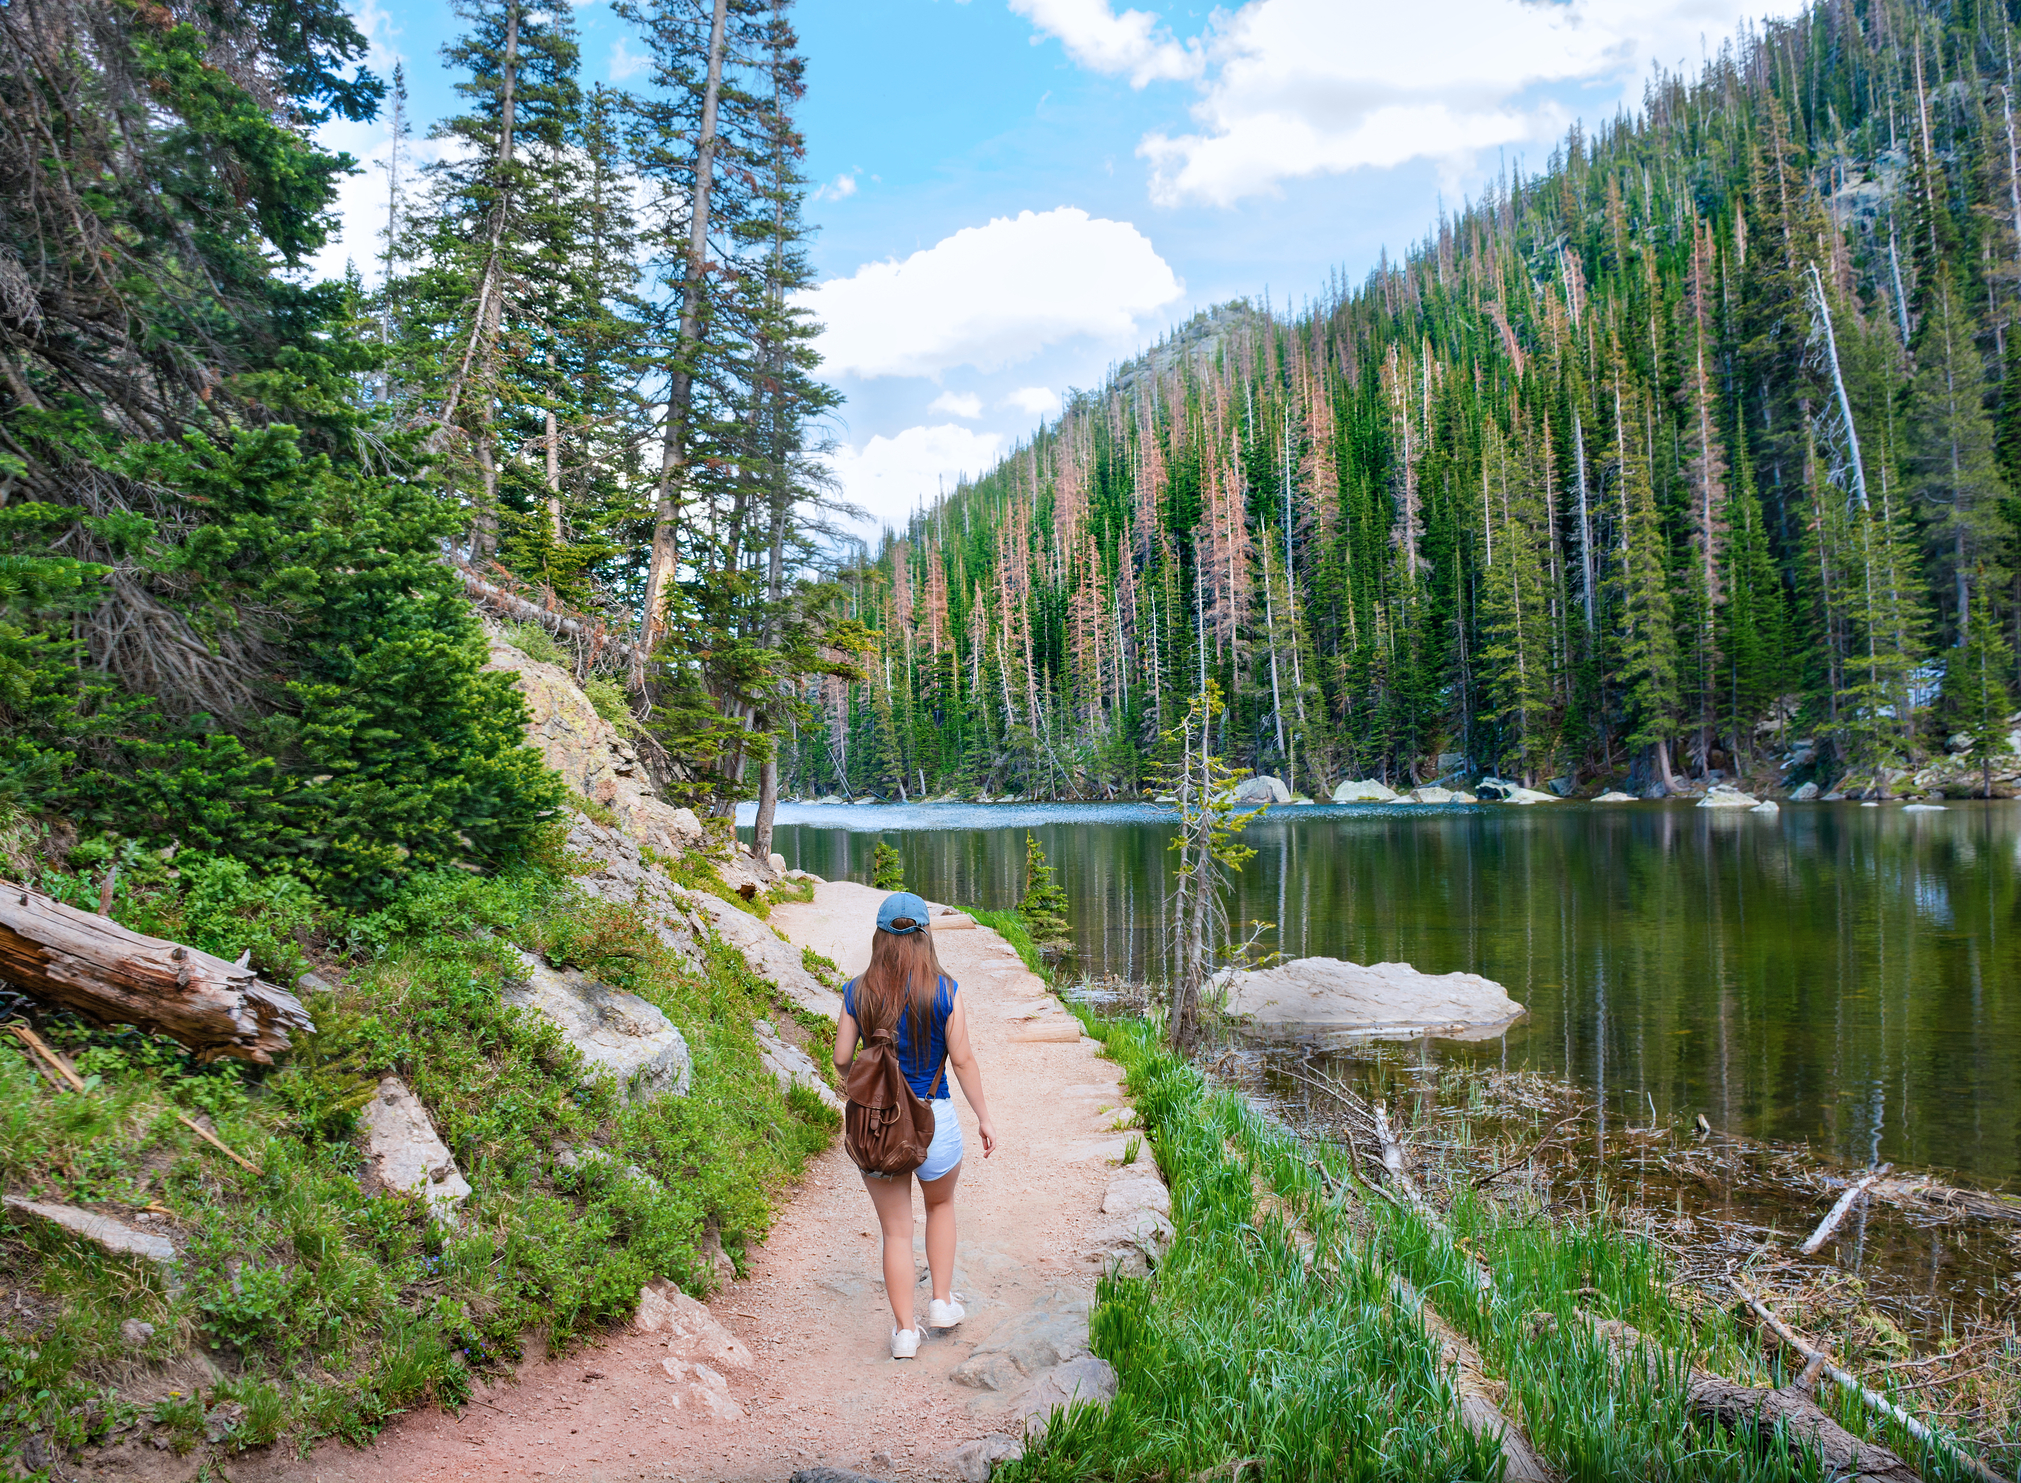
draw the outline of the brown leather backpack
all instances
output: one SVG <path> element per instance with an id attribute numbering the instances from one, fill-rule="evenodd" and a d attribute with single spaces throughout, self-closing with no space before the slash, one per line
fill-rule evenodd
<path id="1" fill-rule="evenodd" d="M 873 1033 L 851 1065 L 846 1078 L 845 1147 L 852 1159 L 866 1172 L 888 1176 L 907 1176 L 924 1163 L 934 1136 L 936 1120 L 931 1106 L 912 1091 L 900 1063 L 892 1026 Z M 929 1089 L 929 1096 L 938 1089 L 945 1067 L 944 1061 Z"/>

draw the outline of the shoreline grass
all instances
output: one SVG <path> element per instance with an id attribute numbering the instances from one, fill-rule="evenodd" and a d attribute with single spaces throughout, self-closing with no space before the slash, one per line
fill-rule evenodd
<path id="1" fill-rule="evenodd" d="M 1742 1483 L 1823 1483 L 1820 1460 L 1799 1438 L 1731 1433 L 1691 1414 L 1681 1379 L 1691 1365 L 1762 1387 L 1788 1384 L 1793 1372 L 1728 1312 L 1673 1282 L 1666 1254 L 1601 1207 L 1565 1220 L 1463 1193 L 1436 1223 L 1362 1184 L 1347 1146 L 1299 1136 L 1168 1051 L 1154 1020 L 1105 1020 L 1081 1008 L 1084 1025 L 1123 1066 L 1151 1148 L 1172 1186 L 1177 1239 L 1149 1279 L 1104 1278 L 1090 1323 L 1093 1348 L 1118 1369 L 1121 1391 L 1107 1411 L 1076 1407 L 999 1477 L 1005 1483 L 1182 1478 L 1251 1472 L 1264 1479 L 1498 1478 L 1500 1455 L 1457 1426 L 1454 1380 L 1438 1344 L 1389 1280 L 1400 1276 L 1480 1350 L 1490 1380 L 1504 1388 L 1503 1412 L 1566 1479 L 1738 1480 Z M 1968 1476 L 1954 1457 L 1876 1423 L 1855 1398 L 1823 1388 L 1820 1407 L 1853 1435 L 1889 1446 L 1934 1483 Z M 1595 1332 L 1593 1320 L 1631 1323 L 1660 1356 L 1655 1365 L 1624 1365 Z M 1299 1394 L 1326 1396 L 1326 1417 L 1306 1410 Z"/>

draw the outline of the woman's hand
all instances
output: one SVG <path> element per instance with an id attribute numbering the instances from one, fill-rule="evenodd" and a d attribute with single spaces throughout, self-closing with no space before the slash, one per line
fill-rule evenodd
<path id="1" fill-rule="evenodd" d="M 986 1117 L 978 1120 L 978 1133 L 983 1143 L 985 1160 L 994 1150 L 996 1142 L 990 1121 Z"/>

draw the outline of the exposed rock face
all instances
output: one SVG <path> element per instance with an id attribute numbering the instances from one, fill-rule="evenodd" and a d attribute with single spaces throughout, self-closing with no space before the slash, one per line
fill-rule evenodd
<path id="1" fill-rule="evenodd" d="M 1224 974 L 1216 981 L 1227 986 L 1227 1012 L 1266 1033 L 1318 1032 L 1361 1037 L 1417 1039 L 1427 1035 L 1457 1039 L 1489 1039 L 1520 1019 L 1526 1012 L 1499 984 L 1473 973 L 1424 974 L 1406 964 L 1387 963 L 1365 966 L 1330 958 L 1305 958 L 1263 970 Z"/>
<path id="2" fill-rule="evenodd" d="M 1422 804 L 1448 804 L 1457 801 L 1457 795 L 1452 791 L 1441 787 L 1431 786 L 1422 786 L 1413 789 L 1399 801 Z"/>
<path id="3" fill-rule="evenodd" d="M 1137 1161 L 1119 1167 L 1111 1176 L 1102 1205 L 1103 1214 L 1118 1217 L 1126 1216 L 1141 1210 L 1150 1210 L 1169 1217 L 1172 1208 L 1169 1190 L 1154 1164 L 1141 1155 Z"/>
<path id="4" fill-rule="evenodd" d="M 756 1362 L 748 1349 L 715 1320 L 706 1307 L 667 1282 L 659 1281 L 642 1288 L 633 1327 L 640 1333 L 664 1334 L 671 1361 L 699 1362 L 720 1369 L 747 1369 Z"/>
<path id="5" fill-rule="evenodd" d="M 754 1025 L 762 1062 L 778 1083 L 781 1093 L 786 1095 L 795 1084 L 808 1087 L 828 1106 L 839 1112 L 844 1110 L 844 1102 L 821 1077 L 813 1060 L 805 1051 L 783 1040 L 769 1022 L 760 1019 Z"/>
<path id="6" fill-rule="evenodd" d="M 1615 804 L 1620 803 L 1631 803 L 1637 801 L 1633 795 L 1615 790 L 1610 790 L 1598 796 L 1593 800 L 1597 803 Z"/>
<path id="7" fill-rule="evenodd" d="M 839 1020 L 842 1012 L 840 995 L 824 987 L 803 964 L 801 950 L 782 940 L 766 923 L 704 891 L 673 887 L 683 902 L 726 940 L 742 952 L 752 971 L 773 982 L 789 1001 L 816 1014 Z"/>
<path id="8" fill-rule="evenodd" d="M 1798 802 L 1808 802 L 1817 800 L 1819 796 L 1819 788 L 1815 782 L 1806 782 L 1790 794 L 1791 801 Z"/>
<path id="9" fill-rule="evenodd" d="M 1764 800 L 1750 807 L 1749 812 L 1758 815 L 1774 815 L 1779 813 L 1779 806 L 1772 800 Z"/>
<path id="10" fill-rule="evenodd" d="M 684 1037 L 661 1010 L 641 997 L 609 987 L 574 970 L 555 970 L 528 954 L 520 954 L 524 980 L 506 988 L 506 1001 L 552 1022 L 593 1067 L 620 1083 L 627 1101 L 645 1101 L 667 1093 L 686 1096 L 692 1083 L 692 1060 Z"/>
<path id="11" fill-rule="evenodd" d="M 1360 802 L 1393 802 L 1398 796 L 1395 791 L 1375 779 L 1374 780 L 1344 781 L 1334 787 L 1331 800 L 1337 804 Z"/>
<path id="12" fill-rule="evenodd" d="M 4 1208 L 18 1218 L 30 1219 L 55 1226 L 94 1245 L 111 1255 L 143 1257 L 164 1267 L 173 1267 L 178 1255 L 172 1242 L 165 1237 L 145 1232 L 110 1217 L 68 1205 L 45 1204 L 9 1195 L 4 1197 Z M 147 1329 L 138 1342 L 142 1343 L 154 1333 L 151 1326 L 128 1320 L 137 1329 Z"/>
<path id="13" fill-rule="evenodd" d="M 1698 808 L 1753 808 L 1759 801 L 1751 795 L 1723 783 L 1711 785 L 1697 804 Z"/>
<path id="14" fill-rule="evenodd" d="M 574 791 L 612 809 L 626 830 L 642 842 L 670 852 L 703 839 L 700 823 L 691 810 L 673 807 L 656 796 L 636 753 L 616 728 L 600 716 L 566 670 L 534 660 L 494 636 L 485 669 L 513 674 L 526 700 L 530 719 L 528 739 Z"/>
<path id="15" fill-rule="evenodd" d="M 364 1135 L 366 1170 L 364 1183 L 367 1190 L 392 1189 L 423 1198 L 438 1219 L 451 1219 L 473 1191 L 440 1137 L 424 1104 L 400 1078 L 389 1076 L 381 1080 L 377 1092 L 358 1114 Z"/>
<path id="16" fill-rule="evenodd" d="M 961 1445 L 944 1455 L 944 1459 L 958 1478 L 965 1483 L 988 1483 L 993 1468 L 997 1463 L 1022 1459 L 1025 1449 L 1021 1440 L 1004 1434 L 994 1433 Z M 792 1483 L 801 1483 L 801 1475 L 795 1473 Z"/>
<path id="17" fill-rule="evenodd" d="M 1256 804 L 1288 803 L 1292 800 L 1289 790 L 1280 779 L 1269 775 L 1257 775 L 1246 779 L 1236 785 L 1234 795 L 1236 802 Z"/>

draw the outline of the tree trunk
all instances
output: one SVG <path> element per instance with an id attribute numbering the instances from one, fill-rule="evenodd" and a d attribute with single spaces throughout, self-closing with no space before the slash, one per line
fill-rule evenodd
<path id="1" fill-rule="evenodd" d="M 717 122 L 726 44 L 727 0 L 713 0 L 707 72 L 700 128 L 697 136 L 688 251 L 683 277 L 682 304 L 674 359 L 669 371 L 669 391 L 642 624 L 643 649 L 649 653 L 662 632 L 665 592 L 677 566 L 677 523 L 685 464 L 687 420 L 692 403 L 693 363 L 699 338 L 714 165 L 718 144 Z"/>
<path id="2" fill-rule="evenodd" d="M 313 1034 L 314 1026 L 300 1002 L 285 990 L 260 980 L 254 971 L 180 944 L 131 932 L 107 917 L 65 906 L 23 885 L 0 880 L 0 978 L 37 997 L 58 1004 L 100 1024 L 129 1024 L 174 1038 L 207 1060 L 223 1057 L 268 1064 L 291 1047 L 291 1033 Z"/>

